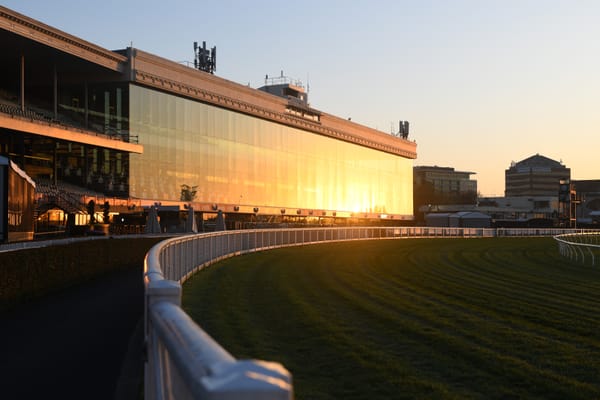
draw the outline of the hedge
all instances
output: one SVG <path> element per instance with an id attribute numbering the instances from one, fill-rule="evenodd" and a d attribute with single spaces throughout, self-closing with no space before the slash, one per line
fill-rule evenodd
<path id="1" fill-rule="evenodd" d="M 142 266 L 144 257 L 151 247 L 164 238 L 151 237 L 153 238 L 114 239 L 82 241 L 70 244 L 20 250 L 0 253 L 0 310 L 4 310 L 68 287 L 79 284 L 99 276 L 119 269 Z"/>

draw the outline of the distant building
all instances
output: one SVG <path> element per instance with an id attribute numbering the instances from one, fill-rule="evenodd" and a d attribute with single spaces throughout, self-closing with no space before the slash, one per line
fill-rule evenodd
<path id="1" fill-rule="evenodd" d="M 477 198 L 477 181 L 470 178 L 475 172 L 458 171 L 450 167 L 426 166 L 415 166 L 413 169 L 413 187 L 415 211 L 415 216 L 423 205 L 429 208 L 433 206 L 465 204 L 475 205 Z"/>
<path id="2" fill-rule="evenodd" d="M 475 172 L 456 171 L 454 168 L 449 167 L 427 166 L 414 166 L 413 171 L 414 188 L 425 189 L 432 194 L 435 199 L 441 200 L 433 203 L 453 204 L 470 203 L 475 203 L 477 192 L 477 181 L 470 178 Z"/>
<path id="3" fill-rule="evenodd" d="M 427 226 L 436 227 L 453 227 L 476 228 L 487 228 L 491 227 L 491 217 L 480 212 L 466 211 L 450 213 L 430 213 L 425 216 L 425 221 Z"/>
<path id="4" fill-rule="evenodd" d="M 517 197 L 485 197 L 478 200 L 477 210 L 488 215 L 492 218 L 492 223 L 496 226 L 530 227 L 541 226 L 552 226 L 558 216 L 558 195 L 553 196 Z"/>
<path id="5" fill-rule="evenodd" d="M 575 213 L 578 224 L 600 224 L 600 180 L 572 180 L 571 182 L 575 191 L 575 196 L 578 202 L 579 202 L 575 208 Z"/>
<path id="6" fill-rule="evenodd" d="M 558 196 L 559 180 L 570 179 L 570 169 L 564 166 L 561 162 L 556 161 L 541 155 L 537 154 L 519 162 L 513 162 L 509 168 L 505 171 L 505 197 L 512 197 Z"/>
<path id="7" fill-rule="evenodd" d="M 413 174 L 415 202 L 418 206 L 415 216 L 425 215 L 425 222 L 431 226 L 458 226 L 470 226 L 468 224 L 476 224 L 485 225 L 486 221 L 479 218 L 481 213 L 490 217 L 489 223 L 495 227 L 543 227 L 554 226 L 559 223 L 559 184 L 561 180 L 570 179 L 570 170 L 561 163 L 537 154 L 519 162 L 513 162 L 510 168 L 506 170 L 505 197 L 482 197 L 476 200 L 476 204 L 443 202 L 424 203 L 425 196 L 417 200 L 419 194 L 424 194 L 417 182 L 421 174 L 426 174 L 423 180 L 430 182 L 443 179 L 444 168 L 426 167 L 419 174 L 416 167 Z M 597 211 L 600 221 L 600 180 L 596 181 L 580 181 L 578 198 L 580 202 L 576 211 L 581 223 L 593 223 L 594 212 Z M 436 198 L 430 194 L 429 198 Z M 473 218 L 466 222 L 467 218 Z"/>

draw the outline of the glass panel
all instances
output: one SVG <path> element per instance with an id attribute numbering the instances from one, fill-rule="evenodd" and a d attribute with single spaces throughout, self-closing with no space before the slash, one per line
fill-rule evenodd
<path id="1" fill-rule="evenodd" d="M 132 85 L 130 89 L 130 129 L 133 135 L 139 135 L 139 141 L 144 147 L 144 153 L 130 155 L 130 179 L 131 196 L 159 200 L 179 200 L 181 184 L 198 186 L 196 201 L 208 203 L 278 207 L 292 209 L 321 209 L 360 213 L 364 212 L 412 215 L 412 160 L 205 104 Z"/>

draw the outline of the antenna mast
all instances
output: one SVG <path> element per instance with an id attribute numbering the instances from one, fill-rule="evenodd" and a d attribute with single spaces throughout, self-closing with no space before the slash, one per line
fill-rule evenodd
<path id="1" fill-rule="evenodd" d="M 197 42 L 194 42 L 194 67 L 199 70 L 213 74 L 216 69 L 216 46 L 214 46 L 210 49 L 206 49 L 206 43 L 204 40 L 202 43 L 202 47 L 199 47 Z"/>

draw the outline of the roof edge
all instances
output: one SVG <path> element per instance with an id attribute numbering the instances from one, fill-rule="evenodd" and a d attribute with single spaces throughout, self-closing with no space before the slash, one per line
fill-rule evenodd
<path id="1" fill-rule="evenodd" d="M 0 6 L 0 28 L 45 45 L 106 67 L 119 72 L 123 72 L 128 59 L 124 56 L 112 51 L 45 24 L 39 21 L 2 6 Z"/>

